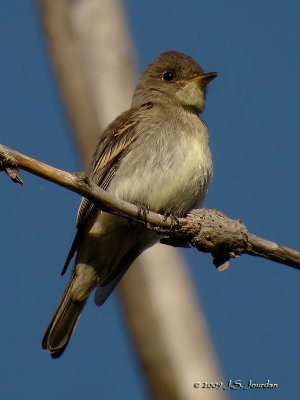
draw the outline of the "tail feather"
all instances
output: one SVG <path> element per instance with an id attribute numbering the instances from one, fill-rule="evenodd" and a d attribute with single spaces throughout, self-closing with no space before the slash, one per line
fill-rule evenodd
<path id="1" fill-rule="evenodd" d="M 44 350 L 48 350 L 53 358 L 57 358 L 61 356 L 65 349 L 70 339 L 82 311 L 86 302 L 86 299 L 82 301 L 74 301 L 71 295 L 75 277 L 74 273 L 67 287 L 52 319 L 43 338 L 42 347 Z"/>

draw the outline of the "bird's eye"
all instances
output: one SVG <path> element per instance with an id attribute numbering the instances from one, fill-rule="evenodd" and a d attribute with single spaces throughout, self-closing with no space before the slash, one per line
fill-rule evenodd
<path id="1" fill-rule="evenodd" d="M 165 81 L 172 81 L 174 79 L 175 75 L 173 71 L 167 71 L 163 73 L 162 78 Z"/>

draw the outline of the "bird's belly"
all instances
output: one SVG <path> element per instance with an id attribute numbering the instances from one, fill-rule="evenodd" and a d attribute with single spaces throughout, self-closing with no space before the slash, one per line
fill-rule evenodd
<path id="1" fill-rule="evenodd" d="M 115 190 L 115 194 L 119 197 L 136 204 L 142 204 L 149 207 L 151 210 L 163 213 L 172 213 L 180 215 L 185 213 L 203 201 L 207 191 L 212 169 L 211 157 L 209 148 L 196 138 L 182 143 L 174 147 L 161 156 L 146 157 L 143 164 L 138 168 L 131 170 L 130 174 L 124 175 L 120 178 Z"/>

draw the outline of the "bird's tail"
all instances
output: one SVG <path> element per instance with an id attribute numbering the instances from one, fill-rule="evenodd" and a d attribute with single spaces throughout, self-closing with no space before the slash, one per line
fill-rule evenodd
<path id="1" fill-rule="evenodd" d="M 47 329 L 43 338 L 42 345 L 42 349 L 49 351 L 53 358 L 59 358 L 64 351 L 70 339 L 87 299 L 80 301 L 74 301 L 72 298 L 72 290 L 75 279 L 75 274 L 74 272 L 71 278 L 53 317 Z"/>

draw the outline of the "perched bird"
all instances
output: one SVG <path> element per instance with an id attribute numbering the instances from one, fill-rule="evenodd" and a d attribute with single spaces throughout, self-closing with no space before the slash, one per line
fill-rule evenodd
<path id="1" fill-rule="evenodd" d="M 155 212 L 181 217 L 204 200 L 212 173 L 212 162 L 208 139 L 208 129 L 199 116 L 205 108 L 206 85 L 219 74 L 215 72 L 204 73 L 203 69 L 191 58 L 177 51 L 163 52 L 146 70 L 139 82 L 133 96 L 131 107 L 114 120 L 101 135 L 92 160 L 91 179 L 101 187 L 119 198 L 138 205 L 142 205 Z M 63 271 L 63 274 L 74 255 L 75 263 L 70 280 L 55 313 L 43 338 L 42 347 L 50 352 L 52 357 L 57 358 L 63 353 L 69 341 L 78 319 L 91 292 L 96 288 L 95 301 L 97 305 L 102 305 L 129 267 L 139 254 L 157 242 L 160 238 L 158 234 L 139 223 L 129 223 L 127 219 L 101 211 L 87 199 L 83 198 L 77 216 L 77 232 Z"/>

